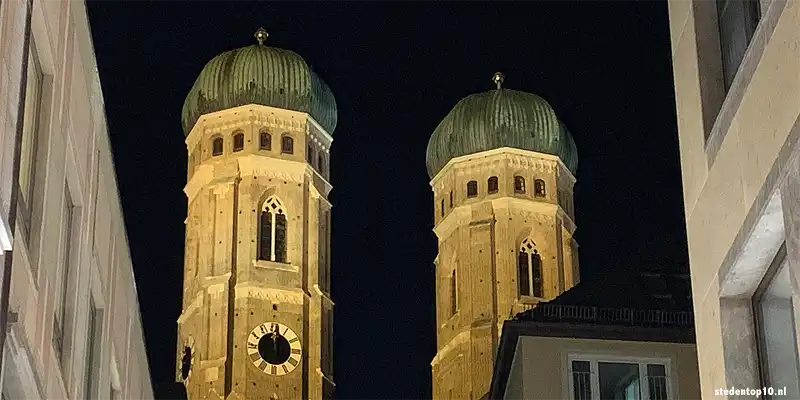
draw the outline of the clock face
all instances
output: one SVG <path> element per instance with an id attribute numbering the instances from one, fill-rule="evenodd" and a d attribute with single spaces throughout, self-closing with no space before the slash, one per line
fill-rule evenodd
<path id="1" fill-rule="evenodd" d="M 277 376 L 289 374 L 299 365 L 302 354 L 302 348 L 299 337 L 288 326 L 275 322 L 265 322 L 255 327 L 247 337 L 247 355 L 255 367 L 267 374 Z"/>

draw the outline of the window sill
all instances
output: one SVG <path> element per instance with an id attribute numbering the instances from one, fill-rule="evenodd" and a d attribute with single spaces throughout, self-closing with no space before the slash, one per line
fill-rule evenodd
<path id="1" fill-rule="evenodd" d="M 262 260 L 253 260 L 253 266 L 257 268 L 261 268 L 273 270 L 277 270 L 291 272 L 299 272 L 299 267 L 288 263 L 284 263 L 272 261 Z"/>

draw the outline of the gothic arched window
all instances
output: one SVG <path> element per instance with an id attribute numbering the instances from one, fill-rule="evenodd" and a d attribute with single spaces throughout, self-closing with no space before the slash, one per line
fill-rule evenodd
<path id="1" fill-rule="evenodd" d="M 272 261 L 286 263 L 287 218 L 285 210 L 281 202 L 275 197 L 271 195 L 264 203 L 259 218 L 259 235 L 258 258 L 260 260 Z"/>
<path id="2" fill-rule="evenodd" d="M 498 178 L 495 176 L 493 176 L 488 179 L 488 193 L 491 194 L 497 193 L 499 189 L 498 186 Z"/>
<path id="3" fill-rule="evenodd" d="M 240 132 L 233 135 L 233 152 L 237 152 L 243 150 L 244 146 L 244 134 Z"/>
<path id="4" fill-rule="evenodd" d="M 212 140 L 212 156 L 218 156 L 223 154 L 223 146 L 224 142 L 222 137 L 217 137 Z"/>
<path id="5" fill-rule="evenodd" d="M 514 189 L 515 193 L 525 193 L 526 189 L 525 188 L 525 181 L 524 177 L 519 176 L 515 176 L 514 179 Z"/>
<path id="6" fill-rule="evenodd" d="M 265 130 L 261 130 L 259 136 L 259 149 L 262 150 L 271 150 L 271 135 Z"/>
<path id="7" fill-rule="evenodd" d="M 545 184 L 544 180 L 540 179 L 535 179 L 534 184 L 534 195 L 537 197 L 545 197 L 546 195 Z"/>
<path id="8" fill-rule="evenodd" d="M 450 277 L 450 281 L 451 303 L 451 308 L 450 312 L 451 316 L 456 314 L 458 306 L 457 282 L 456 275 L 456 270 L 454 269 Z"/>
<path id="9" fill-rule="evenodd" d="M 477 181 L 472 180 L 474 181 L 469 181 L 467 184 L 467 197 L 476 197 L 478 193 L 478 188 Z"/>
<path id="10" fill-rule="evenodd" d="M 293 139 L 292 137 L 288 135 L 284 135 L 281 139 L 281 152 L 287 154 L 293 154 Z"/>
<path id="11" fill-rule="evenodd" d="M 518 257 L 518 272 L 519 294 L 524 296 L 543 297 L 542 266 L 541 256 L 535 246 L 535 244 L 531 239 L 527 238 L 522 242 Z"/>

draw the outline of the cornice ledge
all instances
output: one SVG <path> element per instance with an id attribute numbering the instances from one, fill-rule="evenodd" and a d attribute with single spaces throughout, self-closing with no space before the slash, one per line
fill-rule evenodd
<path id="1" fill-rule="evenodd" d="M 336 305 L 335 304 L 329 295 L 321 290 L 318 284 L 314 284 L 313 286 L 314 290 L 320 297 L 324 299 L 332 306 Z"/>
<path id="2" fill-rule="evenodd" d="M 299 289 L 266 288 L 259 286 L 259 283 L 244 282 L 235 286 L 235 298 L 237 299 L 250 297 L 259 299 L 270 300 L 275 303 L 282 303 L 302 305 L 306 297 L 306 293 Z"/>
<path id="3" fill-rule="evenodd" d="M 443 348 L 439 350 L 434 358 L 430 364 L 432 367 L 442 362 L 449 353 L 454 350 L 460 345 L 464 343 L 468 342 L 471 335 L 469 330 L 462 330 L 447 343 Z"/>

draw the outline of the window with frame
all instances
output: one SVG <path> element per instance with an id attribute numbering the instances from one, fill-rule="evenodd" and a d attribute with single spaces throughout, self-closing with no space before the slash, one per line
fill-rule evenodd
<path id="1" fill-rule="evenodd" d="M 631 360 L 610 358 L 606 359 L 594 357 L 569 357 L 569 392 L 571 400 L 669 400 L 670 382 L 667 362 L 662 360 Z"/>
<path id="2" fill-rule="evenodd" d="M 21 211 L 21 218 L 17 220 L 22 223 L 25 232 L 30 236 L 32 217 L 35 172 L 42 106 L 44 76 L 32 38 L 29 47 L 27 73 L 23 114 L 23 122 L 20 152 L 19 174 L 18 179 L 19 187 L 18 206 Z"/>
<path id="3" fill-rule="evenodd" d="M 488 192 L 490 194 L 494 194 L 498 192 L 499 188 L 498 183 L 498 179 L 496 176 L 492 176 L 487 180 Z"/>
<path id="4" fill-rule="evenodd" d="M 785 242 L 780 248 L 767 270 L 753 297 L 753 305 L 756 327 L 757 350 L 760 367 L 761 382 L 763 387 L 786 388 L 786 396 L 797 397 L 800 393 L 800 367 L 798 363 L 798 351 L 796 342 L 797 332 L 795 328 L 794 309 L 790 274 L 786 254 Z M 770 395 L 764 397 L 770 399 Z"/>
<path id="5" fill-rule="evenodd" d="M 240 132 L 234 134 L 233 139 L 233 146 L 232 151 L 234 152 L 238 152 L 243 150 L 244 146 L 244 134 Z"/>
<path id="6" fill-rule="evenodd" d="M 537 197 L 545 197 L 546 195 L 545 185 L 545 181 L 541 179 L 535 179 L 534 182 L 534 195 Z"/>
<path id="7" fill-rule="evenodd" d="M 283 135 L 281 138 L 281 152 L 285 154 L 293 154 L 293 146 L 294 142 L 292 137 L 287 134 L 288 135 Z"/>
<path id="8" fill-rule="evenodd" d="M 66 328 L 68 287 L 71 266 L 70 259 L 71 248 L 73 247 L 73 226 L 75 222 L 74 213 L 75 207 L 69 192 L 69 188 L 65 181 L 64 190 L 64 197 L 62 205 L 61 220 L 60 258 L 57 272 L 57 281 L 55 297 L 55 305 L 54 326 L 52 338 L 56 354 L 60 362 L 64 361 L 65 350 L 64 341 Z"/>
<path id="9" fill-rule="evenodd" d="M 320 173 L 320 174 L 324 175 L 325 173 L 325 169 L 324 158 L 322 152 L 320 152 L 322 151 L 318 152 L 317 161 L 317 168 Z"/>
<path id="10" fill-rule="evenodd" d="M 271 196 L 264 202 L 259 219 L 259 237 L 258 260 L 273 261 L 283 263 L 287 263 L 287 219 L 285 210 L 281 202 L 275 196 Z"/>
<path id="11" fill-rule="evenodd" d="M 473 180 L 467 183 L 467 197 L 472 198 L 472 197 L 476 197 L 478 194 L 478 186 L 477 181 Z"/>
<path id="12" fill-rule="evenodd" d="M 309 144 L 307 148 L 307 162 L 312 165 L 313 165 L 314 155 L 313 147 Z"/>
<path id="13" fill-rule="evenodd" d="M 450 284 L 451 303 L 450 306 L 450 316 L 455 315 L 458 309 L 458 303 L 457 280 L 456 271 L 454 268 L 450 277 L 449 276 Z"/>
<path id="14" fill-rule="evenodd" d="M 730 88 L 754 34 L 760 19 L 760 6 L 758 0 L 716 0 L 722 64 L 724 83 L 726 91 Z"/>
<path id="15" fill-rule="evenodd" d="M 102 332 L 102 310 L 98 309 L 95 304 L 94 297 L 90 294 L 89 303 L 87 348 L 86 355 L 86 369 L 84 397 L 89 400 L 97 398 L 97 380 L 100 375 L 101 354 Z"/>
<path id="16" fill-rule="evenodd" d="M 271 136 L 268 131 L 262 129 L 259 134 L 259 149 L 262 150 L 267 150 L 267 151 L 271 150 Z"/>
<path id="17" fill-rule="evenodd" d="M 215 137 L 212 141 L 212 156 L 219 156 L 223 154 L 223 151 L 224 141 L 222 137 Z"/>
<path id="18" fill-rule="evenodd" d="M 524 194 L 526 190 L 525 187 L 525 181 L 524 177 L 519 176 L 515 176 L 514 179 L 514 189 L 515 193 L 522 194 Z"/>
<path id="19" fill-rule="evenodd" d="M 541 298 L 543 297 L 542 262 L 541 254 L 539 254 L 535 244 L 529 237 L 522 241 L 518 257 L 518 288 L 520 296 L 531 296 Z"/>

